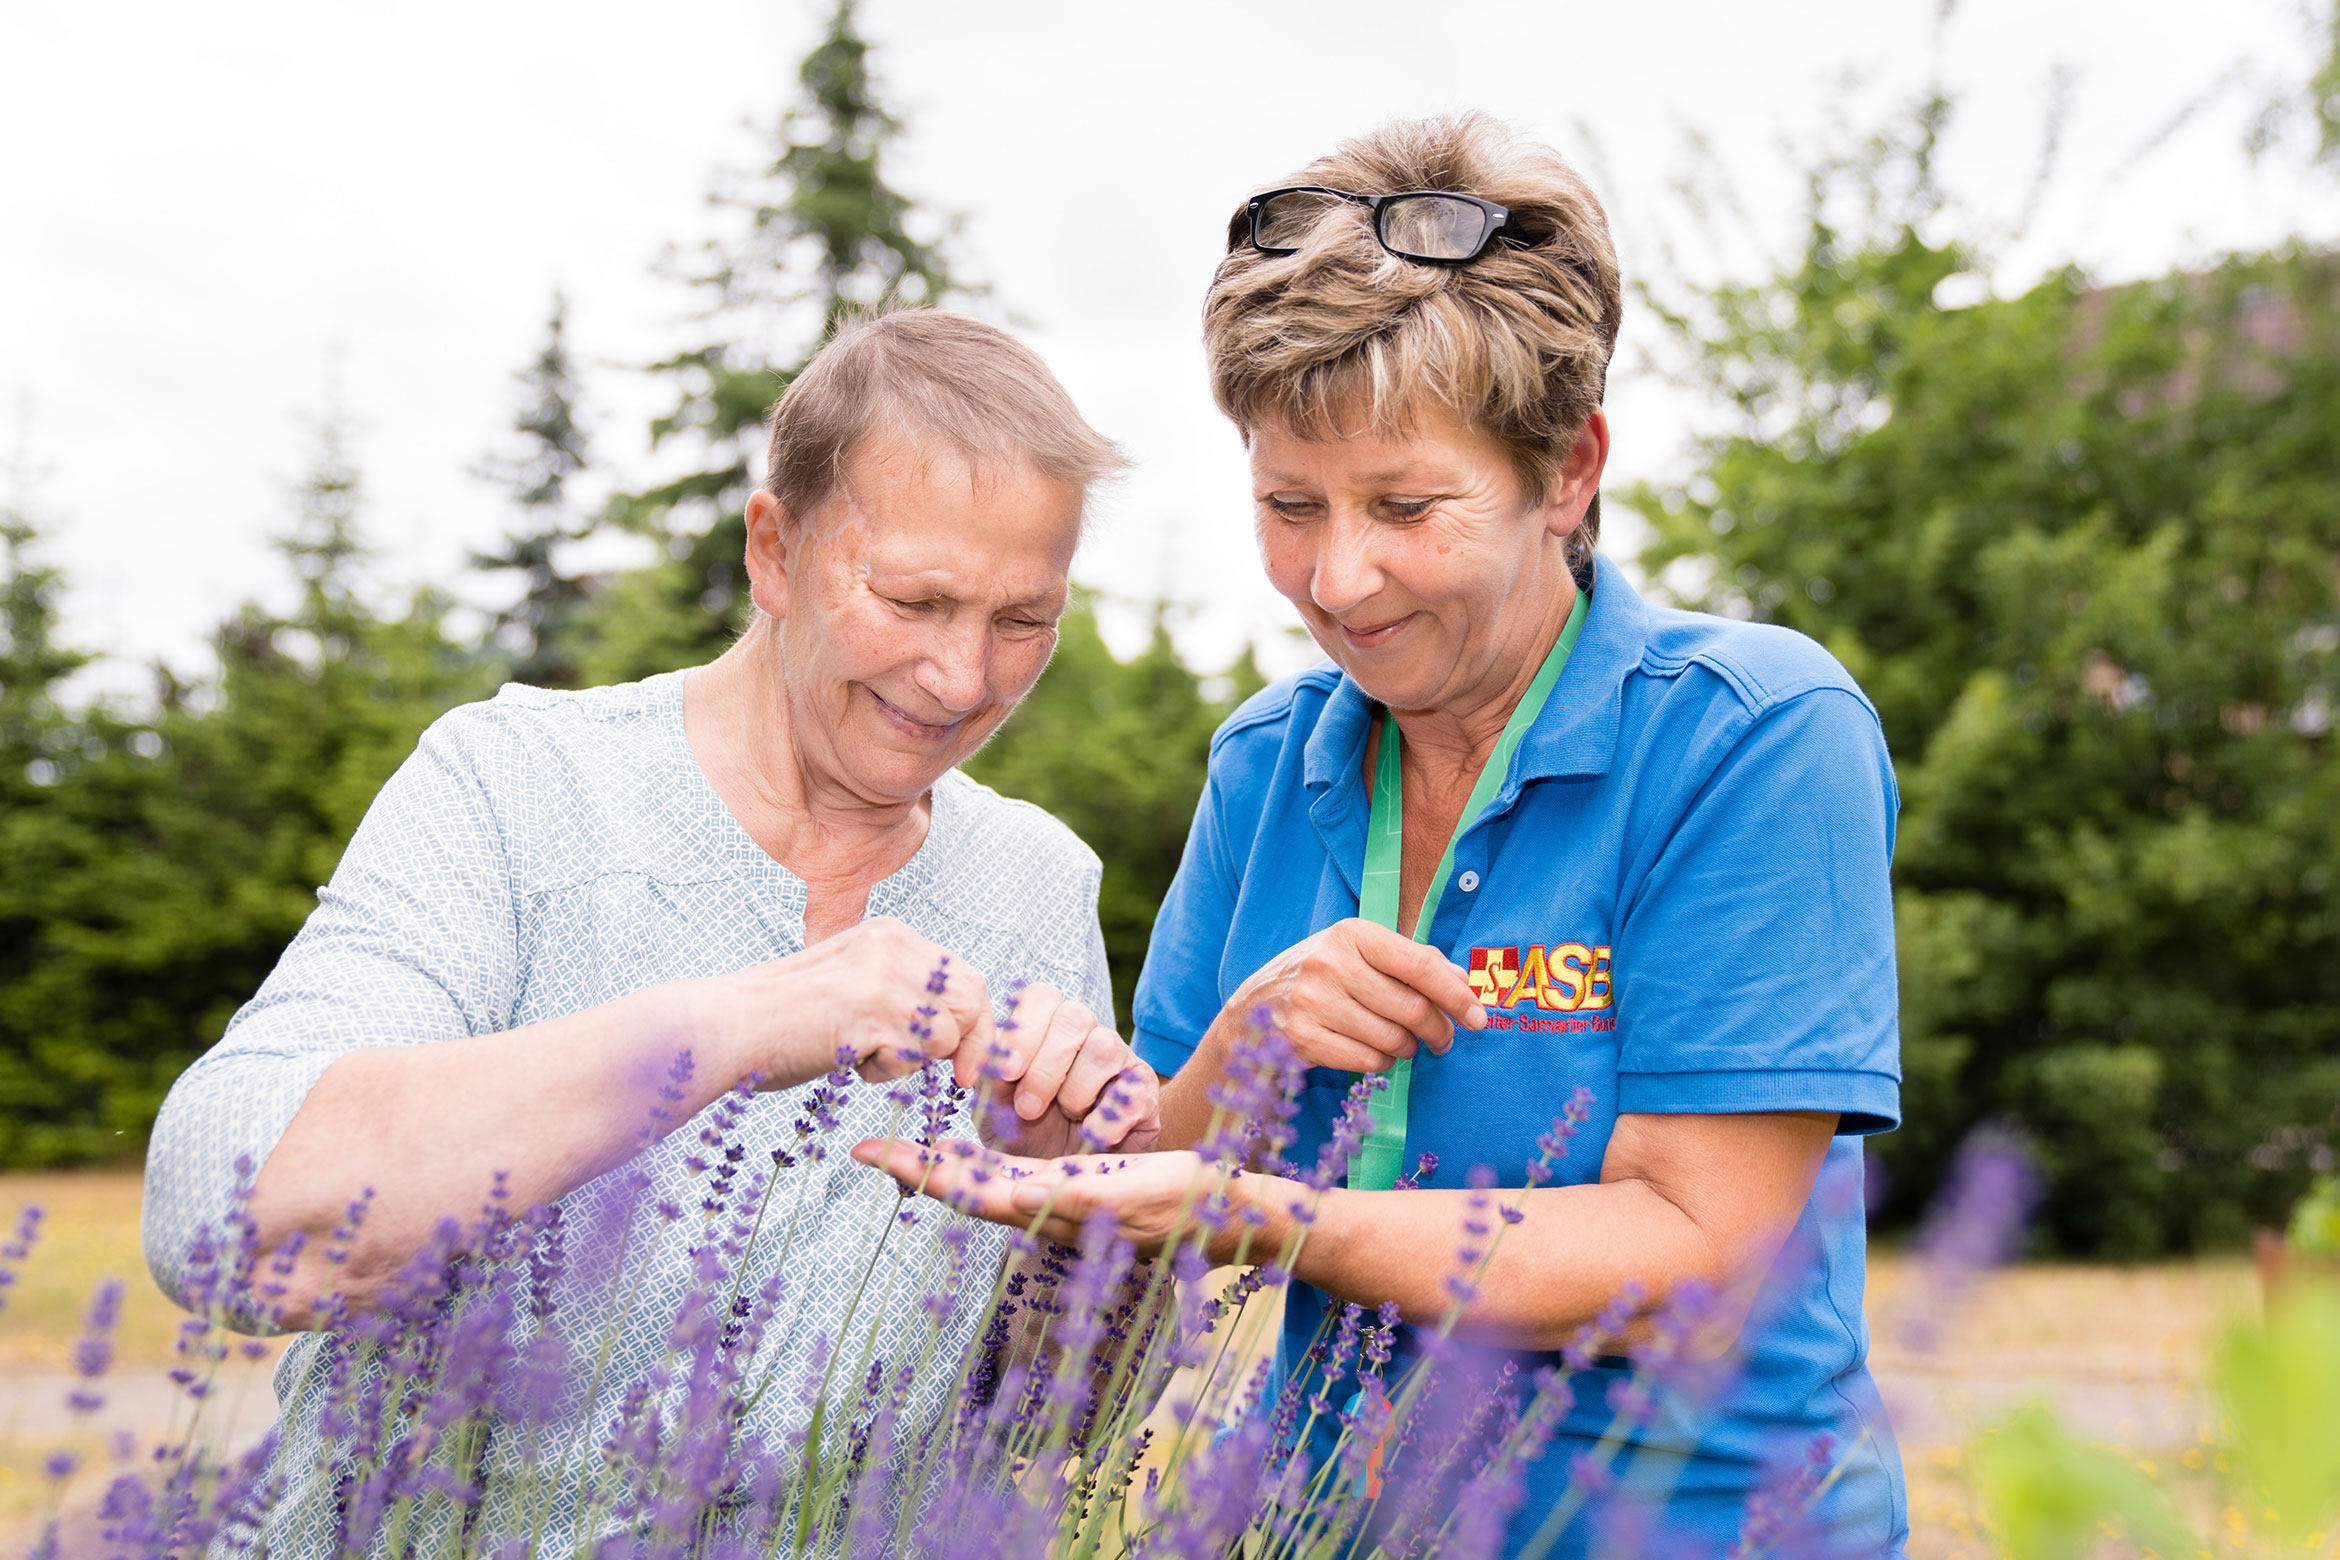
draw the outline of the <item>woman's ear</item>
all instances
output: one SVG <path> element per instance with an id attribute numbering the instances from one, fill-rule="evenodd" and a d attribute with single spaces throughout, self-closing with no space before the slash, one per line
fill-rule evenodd
<path id="1" fill-rule="evenodd" d="M 1546 525 L 1552 536 L 1564 538 L 1578 529 L 1599 491 L 1612 436 L 1603 409 L 1595 407 L 1550 487 L 1546 503 Z"/>
<path id="2" fill-rule="evenodd" d="M 789 547 L 796 529 L 790 513 L 777 496 L 760 488 L 750 495 L 744 513 L 746 539 L 744 563 L 749 579 L 751 601 L 767 618 L 785 620 L 791 595 Z"/>

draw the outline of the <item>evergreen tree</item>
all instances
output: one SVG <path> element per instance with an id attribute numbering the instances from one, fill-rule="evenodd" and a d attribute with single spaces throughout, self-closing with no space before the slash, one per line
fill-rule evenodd
<path id="1" fill-rule="evenodd" d="M 884 154 L 902 126 L 878 104 L 853 0 L 839 0 L 822 40 L 799 66 L 799 100 L 779 118 L 763 168 L 719 187 L 713 201 L 739 228 L 705 244 L 685 279 L 701 301 L 701 343 L 651 367 L 672 387 L 673 406 L 651 425 L 654 446 L 684 445 L 693 456 L 691 469 L 663 484 L 618 498 L 612 514 L 663 544 L 666 562 L 622 580 L 593 613 L 594 642 L 584 654 L 587 681 L 623 680 L 709 659 L 726 645 L 745 602 L 743 502 L 759 477 L 762 419 L 795 372 L 836 322 L 854 310 L 943 301 L 964 292 L 939 241 L 918 237 L 911 202 L 885 181 Z"/>
<path id="2" fill-rule="evenodd" d="M 425 592 L 392 617 L 368 607 L 360 515 L 363 488 L 340 421 L 320 427 L 310 470 L 295 492 L 296 522 L 280 544 L 301 589 L 290 614 L 247 605 L 216 633 L 217 679 L 192 687 L 163 672 L 154 716 L 138 721 L 99 705 L 46 742 L 61 758 L 31 802 L 0 811 L 0 1164 L 31 1165 L 99 1161 L 136 1154 L 173 1077 L 218 1037 L 235 1008 L 252 995 L 307 915 L 365 807 L 432 717 L 489 686 L 485 668 L 443 633 L 444 601 Z M 55 582 L 11 575 L 12 599 Z"/>
<path id="3" fill-rule="evenodd" d="M 569 483 L 591 466 L 588 436 L 578 417 L 579 386 L 566 341 L 567 301 L 556 292 L 541 347 L 528 367 L 517 376 L 523 392 L 513 426 L 518 449 L 485 462 L 479 474 L 507 489 L 521 518 L 507 530 L 497 551 L 472 555 L 472 568 L 516 572 L 523 582 L 521 597 L 494 617 L 488 636 L 492 645 L 509 659 L 509 675 L 516 681 L 544 687 L 578 686 L 577 645 L 580 620 L 596 581 L 563 569 L 561 548 L 593 533 L 595 522 L 578 514 Z"/>
<path id="4" fill-rule="evenodd" d="M 28 492 L 29 476 L 20 455 L 11 474 L 10 494 L 0 512 L 0 804 L 22 805 L 24 787 L 52 785 L 60 772 L 60 761 L 70 761 L 80 744 L 54 698 L 57 684 L 90 661 L 89 655 L 63 647 L 57 639 L 59 571 L 36 561 L 41 539 Z"/>

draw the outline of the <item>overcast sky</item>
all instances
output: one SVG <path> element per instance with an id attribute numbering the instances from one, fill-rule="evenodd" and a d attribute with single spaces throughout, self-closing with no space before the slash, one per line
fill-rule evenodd
<path id="1" fill-rule="evenodd" d="M 567 291 L 604 457 L 638 471 L 646 386 L 631 369 L 674 342 L 689 300 L 652 270 L 663 249 L 705 235 L 710 175 L 751 161 L 824 14 L 811 0 L 411 1 L 406 5 L 0 1 L 0 409 L 42 473 L 35 494 L 71 580 L 70 633 L 116 656 L 120 687 L 153 655 L 195 668 L 204 631 L 243 597 L 285 594 L 267 536 L 283 527 L 310 417 L 333 382 L 358 422 L 372 533 L 391 581 L 447 581 L 503 521 L 497 496 L 466 473 L 500 434 L 555 285 Z M 2340 181 L 2308 173 L 2294 145 L 2252 162 L 2242 140 L 2270 95 L 2308 72 L 2314 22 L 2302 0 L 1965 0 L 1944 19 L 1937 0 L 1797 0 L 1791 4 L 1209 0 L 1101 5 L 1091 0 L 863 0 L 886 98 L 909 124 L 892 176 L 918 199 L 965 217 L 960 254 L 1141 469 L 1112 499 L 1076 573 L 1112 598 L 1171 597 L 1197 660 L 1223 662 L 1246 637 L 1274 641 L 1291 616 L 1256 574 L 1241 453 L 1206 398 L 1195 318 L 1231 204 L 1249 187 L 1390 116 L 1477 105 L 1547 139 L 1584 166 L 1609 204 L 1628 271 L 1647 270 L 1683 212 L 1672 185 L 1703 135 L 1752 225 L 1704 263 L 1750 273 L 1795 230 L 1794 154 L 1837 120 L 1874 124 L 1939 77 L 1959 98 L 1947 181 L 1979 222 L 2007 227 L 2024 205 L 2055 103 L 2065 102 L 2060 157 L 2026 236 L 1999 256 L 2002 292 L 2070 259 L 2115 280 L 2285 238 L 2340 234 Z M 1613 382 L 1614 476 L 1678 471 L 1701 409 L 1688 394 L 1624 371 Z"/>

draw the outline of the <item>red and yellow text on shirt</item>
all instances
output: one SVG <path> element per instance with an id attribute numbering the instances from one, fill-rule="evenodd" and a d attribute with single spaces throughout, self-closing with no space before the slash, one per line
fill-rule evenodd
<path id="1" fill-rule="evenodd" d="M 1537 944 L 1511 947 L 1476 947 L 1471 950 L 1468 979 L 1475 998 L 1486 1007 L 1508 1007 L 1530 1000 L 1543 1010 L 1573 1012 L 1610 1008 L 1613 1000 L 1610 946 L 1567 942 L 1549 946 Z"/>

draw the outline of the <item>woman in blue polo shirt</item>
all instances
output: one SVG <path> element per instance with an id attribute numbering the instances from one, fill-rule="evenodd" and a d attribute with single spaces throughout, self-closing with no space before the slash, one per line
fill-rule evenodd
<path id="1" fill-rule="evenodd" d="M 1253 698 L 1220 730 L 1182 867 L 1159 916 L 1134 1008 L 1137 1053 L 1164 1076 L 1164 1148 L 1199 1139 L 1230 1047 L 1265 1005 L 1311 1067 L 1292 1158 L 1311 1162 L 1358 1071 L 1390 1079 L 1347 1185 L 1326 1195 L 1295 1268 L 1283 1347 L 1305 1349 L 1331 1302 L 1394 1303 L 1415 1323 L 1444 1315 L 1468 1167 L 1489 1166 L 1514 1187 L 1573 1089 L 1589 1085 L 1593 1110 L 1553 1185 L 1525 1192 L 1465 1329 L 1519 1351 L 1556 1351 L 1630 1283 L 1659 1305 L 1691 1280 L 1722 1295 L 1709 1322 L 1738 1335 L 1734 1382 L 1695 1424 L 1643 1436 L 1689 1453 L 1646 1484 L 1664 1494 L 1657 1522 L 1706 1555 L 1731 1550 L 1756 1487 L 1825 1436 L 1835 1464 L 1797 1553 L 1898 1554 L 1907 1532 L 1899 1455 L 1865 1364 L 1862 1135 L 1898 1122 L 1897 1012 L 1888 864 L 1897 804 L 1875 713 L 1841 665 L 1789 630 L 1652 607 L 1594 549 L 1608 428 L 1600 405 L 1622 297 L 1603 212 L 1582 180 L 1553 154 L 1472 116 L 1395 124 L 1343 146 L 1238 211 L 1204 314 L 1215 393 L 1251 452 L 1261 559 L 1330 660 Z M 1508 1548 L 1526 1545 L 1612 1417 L 1607 1362 L 1579 1375 L 1573 1409 L 1534 1472 Z M 1140 1242 L 1178 1203 L 1144 1174 L 1080 1181 L 1079 1204 L 1111 1203 Z M 1656 1551 L 1579 1519 L 1552 1552 Z M 1246 1176 L 1274 1251 L 1291 1198 Z M 1440 1165 L 1421 1191 L 1388 1188 L 1427 1151 Z"/>

